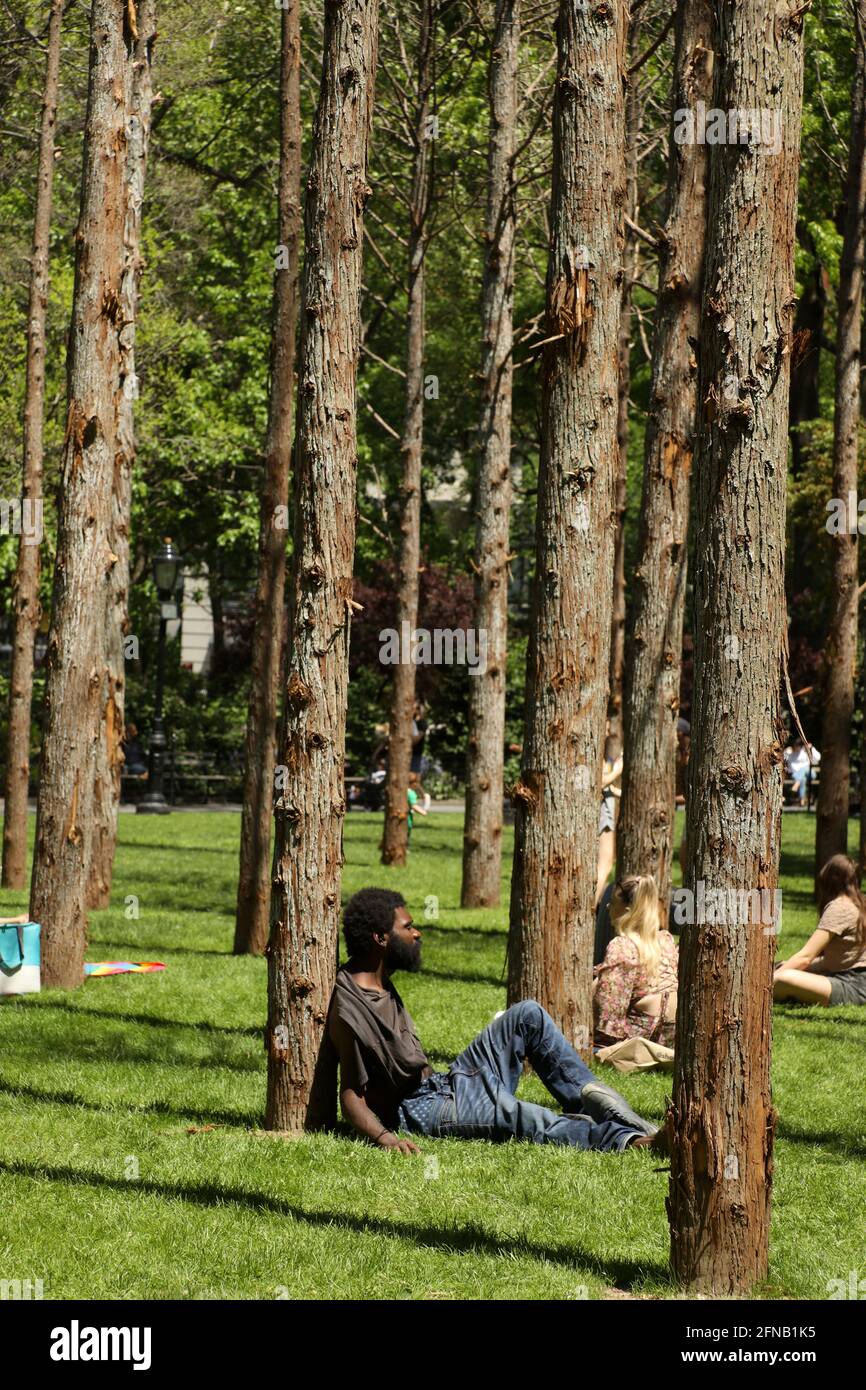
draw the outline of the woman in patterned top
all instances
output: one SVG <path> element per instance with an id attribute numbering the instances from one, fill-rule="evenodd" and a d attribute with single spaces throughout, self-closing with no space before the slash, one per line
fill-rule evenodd
<path id="1" fill-rule="evenodd" d="M 661 928 L 658 889 L 651 876 L 629 876 L 617 882 L 610 904 L 610 914 L 616 935 L 607 948 L 603 962 L 595 969 L 594 1000 L 595 1042 L 599 1046 L 634 1037 L 645 1037 L 669 1046 L 673 1046 L 677 996 L 678 948 L 669 931 Z"/>
<path id="2" fill-rule="evenodd" d="M 855 862 L 840 853 L 826 862 L 818 877 L 818 904 L 821 915 L 818 926 L 804 946 L 788 959 L 776 963 L 774 975 L 774 999 L 791 999 L 814 1004 L 866 1004 L 866 902 L 858 887 L 859 874 Z"/>

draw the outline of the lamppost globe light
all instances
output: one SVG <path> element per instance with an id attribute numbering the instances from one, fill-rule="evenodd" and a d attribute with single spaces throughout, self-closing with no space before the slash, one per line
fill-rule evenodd
<path id="1" fill-rule="evenodd" d="M 154 580 L 161 602 L 168 602 L 172 600 L 178 587 L 182 572 L 182 558 L 170 538 L 166 538 L 162 546 L 153 558 L 152 571 Z"/>

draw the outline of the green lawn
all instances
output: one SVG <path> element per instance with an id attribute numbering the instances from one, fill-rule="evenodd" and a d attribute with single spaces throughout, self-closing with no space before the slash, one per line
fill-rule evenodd
<path id="1" fill-rule="evenodd" d="M 165 973 L 91 980 L 75 993 L 46 993 L 0 1004 L 0 1279 L 42 1279 L 49 1298 L 604 1298 L 614 1289 L 673 1297 L 667 1270 L 666 1175 L 649 1154 L 599 1155 L 527 1145 L 425 1141 L 423 1159 L 410 1160 L 337 1135 L 286 1142 L 263 1136 L 265 962 L 231 957 L 239 816 L 201 812 L 163 819 L 122 815 L 112 908 L 93 915 L 88 959 L 153 958 L 167 962 Z M 866 1206 L 866 1122 L 863 1081 L 866 1010 L 776 1008 L 773 1083 L 779 1115 L 769 1297 L 825 1298 L 828 1280 L 866 1272 L 862 1217 Z M 460 817 L 434 814 L 416 827 L 408 869 L 384 871 L 377 863 L 380 818 L 352 813 L 346 823 L 344 895 L 370 883 L 398 885 L 425 930 L 423 974 L 398 980 L 434 1065 L 444 1066 L 502 1006 L 508 884 L 500 911 L 460 911 Z M 783 949 L 802 941 L 815 923 L 810 888 L 814 816 L 785 816 Z M 658 1121 L 671 1083 L 667 1077 L 609 1075 L 637 1108 Z M 26 908 L 25 895 L 5 894 L 0 909 Z M 525 1083 L 527 1096 L 542 1100 L 546 1094 L 534 1078 Z"/>

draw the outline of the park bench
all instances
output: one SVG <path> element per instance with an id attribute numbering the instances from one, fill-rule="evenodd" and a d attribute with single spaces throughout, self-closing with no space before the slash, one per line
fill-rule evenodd
<path id="1" fill-rule="evenodd" d="M 136 803 L 141 799 L 147 788 L 147 774 L 134 774 L 123 771 L 121 775 L 121 803 Z"/>
<path id="2" fill-rule="evenodd" d="M 351 809 L 364 804 L 356 799 L 353 800 L 350 795 L 350 789 L 354 788 L 357 789 L 363 788 L 366 778 L 357 776 L 344 776 L 344 781 L 345 797 L 347 809 Z"/>
<path id="3" fill-rule="evenodd" d="M 228 802 L 228 792 L 230 788 L 240 791 L 242 784 L 242 773 L 237 769 L 215 770 L 212 759 L 193 752 L 179 751 L 169 748 L 167 778 L 167 793 L 169 802 L 202 797 L 206 803 L 211 799 L 213 789 L 219 789 L 220 798 L 224 804 Z"/>
<path id="4" fill-rule="evenodd" d="M 384 800 L 384 781 L 379 783 L 371 783 L 369 777 L 361 776 L 344 776 L 345 795 L 347 810 L 358 809 L 377 811 L 382 808 Z M 352 799 L 349 792 L 353 788 L 358 789 L 362 794 Z"/>

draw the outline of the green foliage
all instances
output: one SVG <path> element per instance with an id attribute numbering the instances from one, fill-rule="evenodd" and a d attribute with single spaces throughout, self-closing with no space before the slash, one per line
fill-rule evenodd
<path id="1" fill-rule="evenodd" d="M 144 257 L 136 353 L 141 392 L 136 412 L 131 629 L 142 641 L 143 663 L 129 684 L 138 717 L 147 710 L 154 599 L 147 577 L 152 549 L 168 534 L 180 545 L 190 572 L 207 576 L 216 594 L 243 601 L 254 585 L 262 454 L 266 420 L 278 146 L 279 9 L 247 0 L 206 13 L 192 0 L 172 0 L 161 8 L 155 67 L 155 103 L 144 213 Z M 443 8 L 433 107 L 439 120 L 427 279 L 426 372 L 438 378 L 438 397 L 425 402 L 423 562 L 440 567 L 456 586 L 468 573 L 474 532 L 471 494 L 477 462 L 479 335 L 488 134 L 486 4 L 473 16 L 458 3 Z M 399 435 L 403 420 L 406 284 L 406 198 L 412 151 L 400 132 L 417 10 L 405 0 L 383 7 L 375 120 L 370 157 L 364 304 L 365 350 L 359 362 L 357 577 L 366 582 L 393 558 L 398 512 L 399 442 L 372 417 L 369 406 Z M 788 552 L 793 651 L 804 653 L 796 677 L 805 684 L 820 652 L 827 618 L 826 566 L 811 563 L 822 552 L 833 405 L 833 343 L 853 59 L 852 15 L 847 0 L 818 0 L 808 14 L 796 277 L 801 288 L 818 264 L 825 271 L 828 305 L 820 356 L 820 407 L 807 474 L 791 483 L 790 531 L 810 541 Z M 516 171 L 519 220 L 514 291 L 516 326 L 513 450 L 516 489 L 512 519 L 512 654 L 509 660 L 509 742 L 520 742 L 524 653 L 532 569 L 541 379 L 533 343 L 541 339 L 547 252 L 554 7 L 553 3 L 533 11 L 521 47 L 520 154 Z M 41 34 L 47 15 L 44 0 L 10 0 L 9 42 L 0 61 L 3 120 L 0 141 L 0 496 L 15 496 L 20 474 L 27 285 L 44 53 L 26 34 Z M 46 506 L 41 593 L 47 627 L 51 598 L 56 490 L 65 420 L 65 343 L 70 311 L 87 81 L 88 5 L 78 0 L 65 11 L 56 162 L 46 369 Z M 631 367 L 626 574 L 634 573 L 656 278 L 654 252 L 640 242 Z M 646 97 L 640 133 L 640 223 L 655 234 L 664 220 L 671 35 L 639 70 Z M 169 702 L 184 738 L 228 747 L 246 700 L 244 664 L 199 691 L 199 705 L 215 697 L 220 730 L 186 718 L 189 684 L 173 669 Z M 458 778 L 463 757 L 465 687 L 451 675 L 432 693 L 430 717 L 445 728 L 441 759 Z M 349 724 L 349 756 L 359 760 L 386 708 L 386 688 L 374 671 L 353 679 Z M 322 36 L 321 7 L 303 7 L 303 162 L 308 161 Z M 16 538 L 0 535 L 0 634 L 7 631 Z M 641 10 L 640 51 L 648 50 L 668 20 L 669 6 L 653 0 Z M 451 482 L 462 494 L 455 508 L 437 506 L 438 489 Z M 410 55 L 405 64 L 394 16 Z"/>

